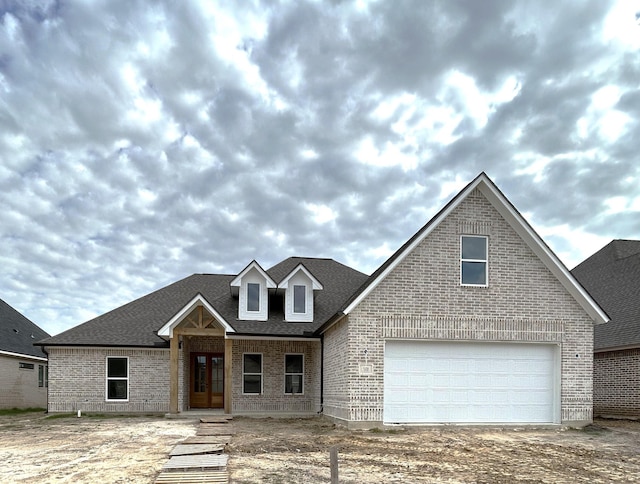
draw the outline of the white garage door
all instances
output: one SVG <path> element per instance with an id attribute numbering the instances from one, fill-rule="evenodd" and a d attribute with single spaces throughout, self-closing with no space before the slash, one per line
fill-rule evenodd
<path id="1" fill-rule="evenodd" d="M 558 370 L 556 362 L 557 346 L 540 344 L 430 342 L 403 341 L 387 341 L 385 345 L 384 374 L 384 422 L 389 423 L 553 423 L 558 421 L 559 394 L 557 380 Z"/>

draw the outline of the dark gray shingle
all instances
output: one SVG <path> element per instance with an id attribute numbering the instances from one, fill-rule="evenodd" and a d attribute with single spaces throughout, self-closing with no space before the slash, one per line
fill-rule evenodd
<path id="1" fill-rule="evenodd" d="M 15 353 L 38 357 L 46 357 L 46 355 L 40 347 L 34 346 L 34 343 L 50 335 L 0 298 L 0 350 Z"/>

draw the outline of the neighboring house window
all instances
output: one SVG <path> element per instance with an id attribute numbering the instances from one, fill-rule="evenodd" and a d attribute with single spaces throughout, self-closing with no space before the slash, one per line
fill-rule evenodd
<path id="1" fill-rule="evenodd" d="M 461 285 L 472 285 L 487 286 L 488 244 L 488 237 L 484 236 L 461 236 Z"/>
<path id="2" fill-rule="evenodd" d="M 19 367 L 20 369 L 24 369 L 33 370 L 35 367 L 36 366 L 32 363 L 19 362 Z"/>
<path id="3" fill-rule="evenodd" d="M 299 354 L 289 354 L 285 356 L 285 394 L 303 394 L 303 369 L 304 371 L 303 355 Z"/>
<path id="4" fill-rule="evenodd" d="M 48 387 L 48 367 L 44 365 L 39 365 L 38 370 L 38 386 L 41 387 Z"/>
<path id="5" fill-rule="evenodd" d="M 260 308 L 260 284 L 256 283 L 247 283 L 247 311 L 259 312 Z"/>
<path id="6" fill-rule="evenodd" d="M 107 380 L 106 384 L 107 388 L 107 401 L 113 400 L 115 401 L 124 400 L 128 400 L 128 383 L 129 379 L 128 374 L 128 357 L 107 357 Z"/>
<path id="7" fill-rule="evenodd" d="M 293 288 L 294 309 L 294 313 L 306 313 L 306 286 L 302 285 L 294 285 Z"/>
<path id="8" fill-rule="evenodd" d="M 243 355 L 243 394 L 262 394 L 262 354 L 247 354 L 249 353 Z"/>

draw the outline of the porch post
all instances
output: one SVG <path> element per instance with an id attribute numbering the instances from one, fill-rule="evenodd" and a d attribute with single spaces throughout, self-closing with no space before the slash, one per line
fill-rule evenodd
<path id="1" fill-rule="evenodd" d="M 173 336 L 170 340 L 170 413 L 178 413 L 178 365 L 179 343 L 179 334 L 174 330 Z"/>
<path id="2" fill-rule="evenodd" d="M 232 372 L 233 340 L 229 339 L 225 339 L 224 364 L 224 414 L 232 414 Z"/>

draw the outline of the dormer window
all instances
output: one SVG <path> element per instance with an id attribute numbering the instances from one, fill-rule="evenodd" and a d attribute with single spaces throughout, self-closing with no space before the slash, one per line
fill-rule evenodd
<path id="1" fill-rule="evenodd" d="M 260 283 L 247 283 L 247 312 L 258 312 L 260 309 Z"/>
<path id="2" fill-rule="evenodd" d="M 269 310 L 268 306 L 269 298 L 269 291 L 275 292 L 277 285 L 273 279 L 266 273 L 256 261 L 253 261 L 232 280 L 230 284 L 232 295 L 238 297 L 238 319 L 246 321 L 267 321 L 269 317 Z"/>
<path id="3" fill-rule="evenodd" d="M 278 289 L 284 289 L 284 304 L 285 320 L 289 322 L 312 322 L 314 319 L 314 291 L 323 289 L 322 285 L 302 264 L 298 264 L 278 285 Z"/>
<path id="4" fill-rule="evenodd" d="M 306 293 L 307 289 L 305 285 L 293 285 L 293 312 L 298 314 L 302 314 L 306 313 Z"/>

